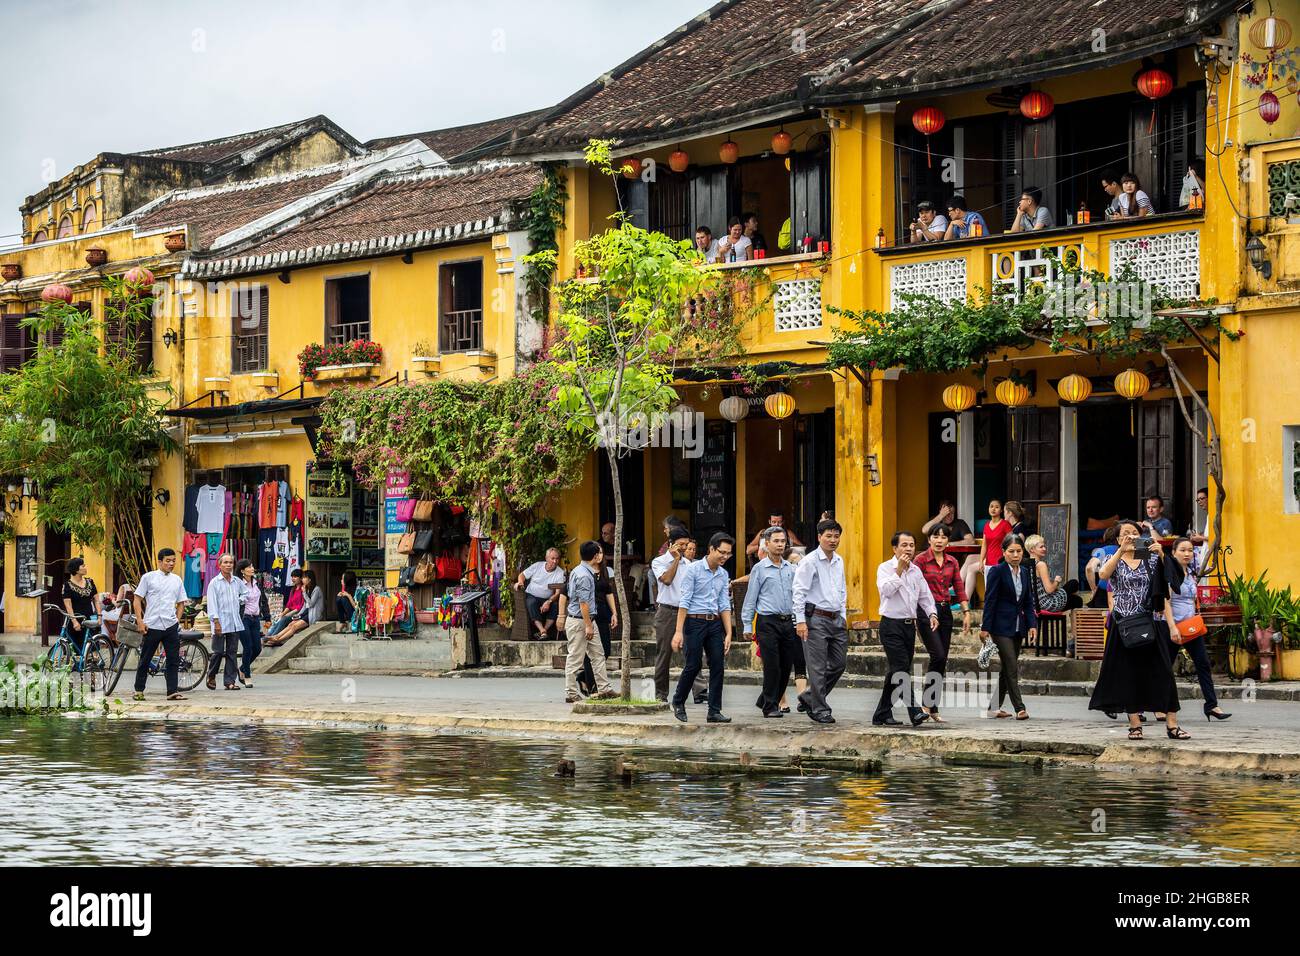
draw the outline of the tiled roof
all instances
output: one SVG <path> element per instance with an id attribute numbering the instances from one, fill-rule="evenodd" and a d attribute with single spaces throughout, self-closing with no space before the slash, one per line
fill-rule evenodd
<path id="1" fill-rule="evenodd" d="M 186 275 L 245 274 L 277 268 L 386 254 L 458 241 L 499 231 L 512 223 L 517 205 L 528 197 L 542 179 L 541 169 L 529 164 L 489 163 L 451 169 L 444 167 L 413 173 L 387 174 L 373 182 L 370 187 L 302 222 L 239 248 L 237 254 L 215 259 L 191 259 L 186 266 Z"/>
<path id="2" fill-rule="evenodd" d="M 1198 5 L 1174 0 L 876 0 L 724 0 L 550 110 L 501 151 L 504 155 L 543 156 L 575 153 L 590 137 L 617 138 L 625 143 L 658 142 L 804 113 L 823 105 L 903 98 L 929 86 L 951 88 L 966 84 L 1003 85 L 1116 62 L 1182 44 L 1235 5 L 1231 0 L 1214 0 Z M 1093 29 L 1106 30 L 1106 53 L 1092 51 Z"/>
<path id="3" fill-rule="evenodd" d="M 418 139 L 445 159 L 451 162 L 458 156 L 499 136 L 534 120 L 544 114 L 546 110 L 536 110 L 497 119 L 449 128 L 374 139 L 364 144 L 367 149 L 382 149 L 413 139 Z M 492 151 L 475 150 L 474 160 L 492 158 Z"/>
<path id="4" fill-rule="evenodd" d="M 216 164 L 245 151 L 280 140 L 288 140 L 320 128 L 329 128 L 337 134 L 347 135 L 322 114 L 309 118 L 265 129 L 237 134 L 207 141 L 140 151 L 131 155 L 205 164 Z"/>

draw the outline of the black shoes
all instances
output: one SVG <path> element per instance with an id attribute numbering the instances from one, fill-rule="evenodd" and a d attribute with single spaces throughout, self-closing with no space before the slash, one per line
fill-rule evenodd
<path id="1" fill-rule="evenodd" d="M 922 713 L 915 715 L 910 718 L 913 726 L 919 726 L 929 720 L 930 715 L 923 712 Z"/>
<path id="2" fill-rule="evenodd" d="M 719 712 L 713 712 L 708 714 L 707 719 L 707 723 L 730 723 L 732 719 Z M 684 719 L 684 715 L 683 717 L 678 719 Z"/>
<path id="3" fill-rule="evenodd" d="M 806 702 L 802 694 L 797 696 L 797 710 L 801 713 L 808 713 L 808 708 Z"/>
<path id="4" fill-rule="evenodd" d="M 698 705 L 700 704 L 704 704 L 708 702 L 708 697 L 707 693 L 703 694 L 696 694 L 693 699 L 693 702 Z"/>
<path id="5" fill-rule="evenodd" d="M 834 717 L 829 714 L 819 716 L 810 712 L 809 713 L 810 719 L 820 724 L 833 724 L 836 722 Z"/>
<path id="6" fill-rule="evenodd" d="M 902 722 L 891 716 L 883 720 L 873 720 L 872 722 L 873 726 L 903 726 Z"/>
<path id="7" fill-rule="evenodd" d="M 1212 719 L 1219 720 L 1224 720 L 1228 719 L 1232 716 L 1231 713 L 1223 712 L 1217 712 L 1207 707 L 1203 709 L 1207 719 L 1207 722 Z"/>
<path id="8" fill-rule="evenodd" d="M 687 711 L 686 710 L 684 704 L 673 704 L 673 710 L 674 716 L 680 721 L 684 723 L 688 721 Z"/>
<path id="9" fill-rule="evenodd" d="M 784 712 L 780 709 L 776 709 L 769 711 L 764 711 L 763 716 L 766 718 L 783 718 Z"/>

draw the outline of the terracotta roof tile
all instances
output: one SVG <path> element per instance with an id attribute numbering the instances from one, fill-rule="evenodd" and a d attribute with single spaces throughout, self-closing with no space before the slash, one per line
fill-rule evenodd
<path id="1" fill-rule="evenodd" d="M 367 149 L 384 149 L 412 139 L 418 139 L 448 161 L 506 132 L 539 118 L 546 110 L 536 110 L 488 121 L 437 130 L 378 138 L 369 141 L 364 144 Z M 481 152 L 475 149 L 474 160 L 490 158 L 492 151 Z"/>
<path id="2" fill-rule="evenodd" d="M 312 125 L 326 118 L 318 116 L 261 130 L 242 133 L 211 140 L 136 152 L 132 155 L 201 163 L 215 163 L 267 141 L 284 135 L 297 127 Z"/>

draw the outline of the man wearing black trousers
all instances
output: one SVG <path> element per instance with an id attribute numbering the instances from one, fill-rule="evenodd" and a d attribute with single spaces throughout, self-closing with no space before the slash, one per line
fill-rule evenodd
<path id="1" fill-rule="evenodd" d="M 762 533 L 766 555 L 752 570 L 742 610 L 742 629 L 748 639 L 756 633 L 763 669 L 763 687 L 757 703 L 766 718 L 782 718 L 780 699 L 786 688 L 793 666 L 797 639 L 793 619 L 793 600 L 794 566 L 783 559 L 787 544 L 786 530 L 779 526 L 771 526 Z"/>
<path id="2" fill-rule="evenodd" d="M 902 726 L 902 722 L 893 717 L 894 696 L 897 690 L 904 690 L 903 696 L 911 723 L 915 726 L 926 721 L 930 716 L 916 706 L 913 692 L 911 671 L 916 639 L 916 618 L 918 606 L 928 618 L 931 631 L 937 630 L 939 625 L 935 602 L 922 571 L 913 561 L 915 553 L 915 539 L 909 532 L 899 531 L 890 538 L 895 557 L 879 564 L 877 575 L 877 587 L 880 598 L 880 641 L 887 657 L 888 669 L 883 689 L 873 717 L 873 726 Z"/>
<path id="3" fill-rule="evenodd" d="M 708 552 L 704 560 L 694 562 L 678 574 L 682 579 L 676 629 L 672 642 L 673 650 L 684 651 L 685 661 L 672 701 L 674 715 L 682 722 L 688 721 L 685 700 L 702 665 L 702 657 L 708 655 L 709 679 L 707 723 L 726 723 L 731 721 L 721 711 L 725 655 L 729 652 L 732 636 L 731 606 L 728 575 L 723 566 L 733 556 L 735 540 L 725 532 L 718 532 L 710 539 Z"/>

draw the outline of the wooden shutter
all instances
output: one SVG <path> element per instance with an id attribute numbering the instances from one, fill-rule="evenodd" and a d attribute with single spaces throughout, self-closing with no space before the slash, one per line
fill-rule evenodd
<path id="1" fill-rule="evenodd" d="M 1176 478 L 1177 444 L 1174 399 L 1156 401 L 1140 401 L 1135 404 L 1137 443 L 1138 492 L 1141 497 L 1136 504 L 1136 513 L 1143 516 L 1146 497 L 1153 494 L 1161 496 L 1165 501 L 1166 515 L 1171 517 L 1178 499 L 1178 490 Z"/>
<path id="2" fill-rule="evenodd" d="M 1159 161 L 1159 144 L 1169 128 L 1169 110 L 1167 106 L 1158 104 L 1156 109 L 1157 117 L 1154 129 L 1151 125 L 1152 103 L 1144 98 L 1130 109 L 1130 141 L 1129 168 L 1139 179 L 1141 189 L 1150 196 L 1157 212 L 1167 211 L 1168 207 L 1161 204 L 1160 200 L 1164 193 L 1161 182 L 1161 167 Z"/>
<path id="3" fill-rule="evenodd" d="M 1012 199 L 1012 203 L 1003 227 L 1008 229 L 1013 221 L 1021 190 L 1032 186 L 1039 188 L 1043 195 L 1042 203 L 1053 213 L 1058 225 L 1064 225 L 1064 211 L 1060 204 L 1057 169 L 1057 157 L 1056 117 L 1052 115 L 1038 122 L 1026 122 L 1021 125 L 1021 188 Z"/>
<path id="4" fill-rule="evenodd" d="M 339 303 L 340 289 L 338 280 L 327 280 L 325 287 L 325 332 L 324 339 L 327 344 L 335 341 L 335 331 L 339 323 Z"/>
<path id="5" fill-rule="evenodd" d="M 990 223 L 990 227 L 1002 230 L 1009 228 L 1015 214 L 1019 198 L 1025 185 L 1022 163 L 1022 121 L 1017 117 L 1007 117 L 1003 119 L 999 137 L 1000 169 L 998 196 L 1000 207 L 998 212 L 999 222 Z M 1042 142 L 1040 133 L 1040 153 L 1042 150 Z"/>
<path id="6" fill-rule="evenodd" d="M 714 166 L 693 171 L 689 182 L 688 197 L 689 217 L 688 228 L 691 236 L 699 226 L 709 226 L 715 239 L 725 234 L 728 219 L 733 213 L 731 176 L 729 166 Z"/>
<path id="7" fill-rule="evenodd" d="M 805 236 L 811 236 L 815 248 L 817 242 L 830 237 L 830 190 L 829 186 L 830 166 L 829 151 L 823 150 L 813 153 L 799 154 L 793 157 L 791 183 L 791 231 L 792 251 L 797 250 Z"/>
<path id="8" fill-rule="evenodd" d="M 648 186 L 648 229 L 661 232 L 678 241 L 689 239 L 693 236 L 694 226 L 688 222 L 688 200 L 689 184 L 685 174 L 679 174 L 660 166 L 656 172 L 656 180 Z"/>
<path id="9" fill-rule="evenodd" d="M 1008 497 L 1021 502 L 1028 517 L 1033 518 L 1037 513 L 1037 505 L 1044 503 L 1057 503 L 1060 499 L 1060 416 L 1059 409 L 1029 406 L 1021 409 L 1010 409 L 1008 413 L 1013 416 L 1015 437 L 1009 444 Z"/>
<path id="10" fill-rule="evenodd" d="M 28 315 L 21 313 L 7 313 L 0 320 L 3 324 L 0 330 L 0 371 L 8 372 L 18 369 L 31 357 L 31 349 L 29 331 L 21 323 Z"/>
<path id="11" fill-rule="evenodd" d="M 269 293 L 264 285 L 254 289 L 251 296 L 246 296 L 239 291 L 232 291 L 231 296 L 232 333 L 231 372 L 240 373 L 265 370 L 268 362 L 267 348 Z"/>
<path id="12" fill-rule="evenodd" d="M 1180 90 L 1171 97 L 1168 109 L 1168 123 L 1163 166 L 1164 178 L 1164 190 L 1158 199 L 1155 193 L 1151 194 L 1160 211 L 1178 210 L 1183 179 L 1193 158 L 1205 156 L 1205 92 L 1203 87 Z"/>
<path id="13" fill-rule="evenodd" d="M 639 178 L 634 180 L 620 179 L 619 184 L 623 191 L 623 197 L 624 209 L 632 224 L 640 228 L 649 229 L 649 203 L 648 184 Z"/>

